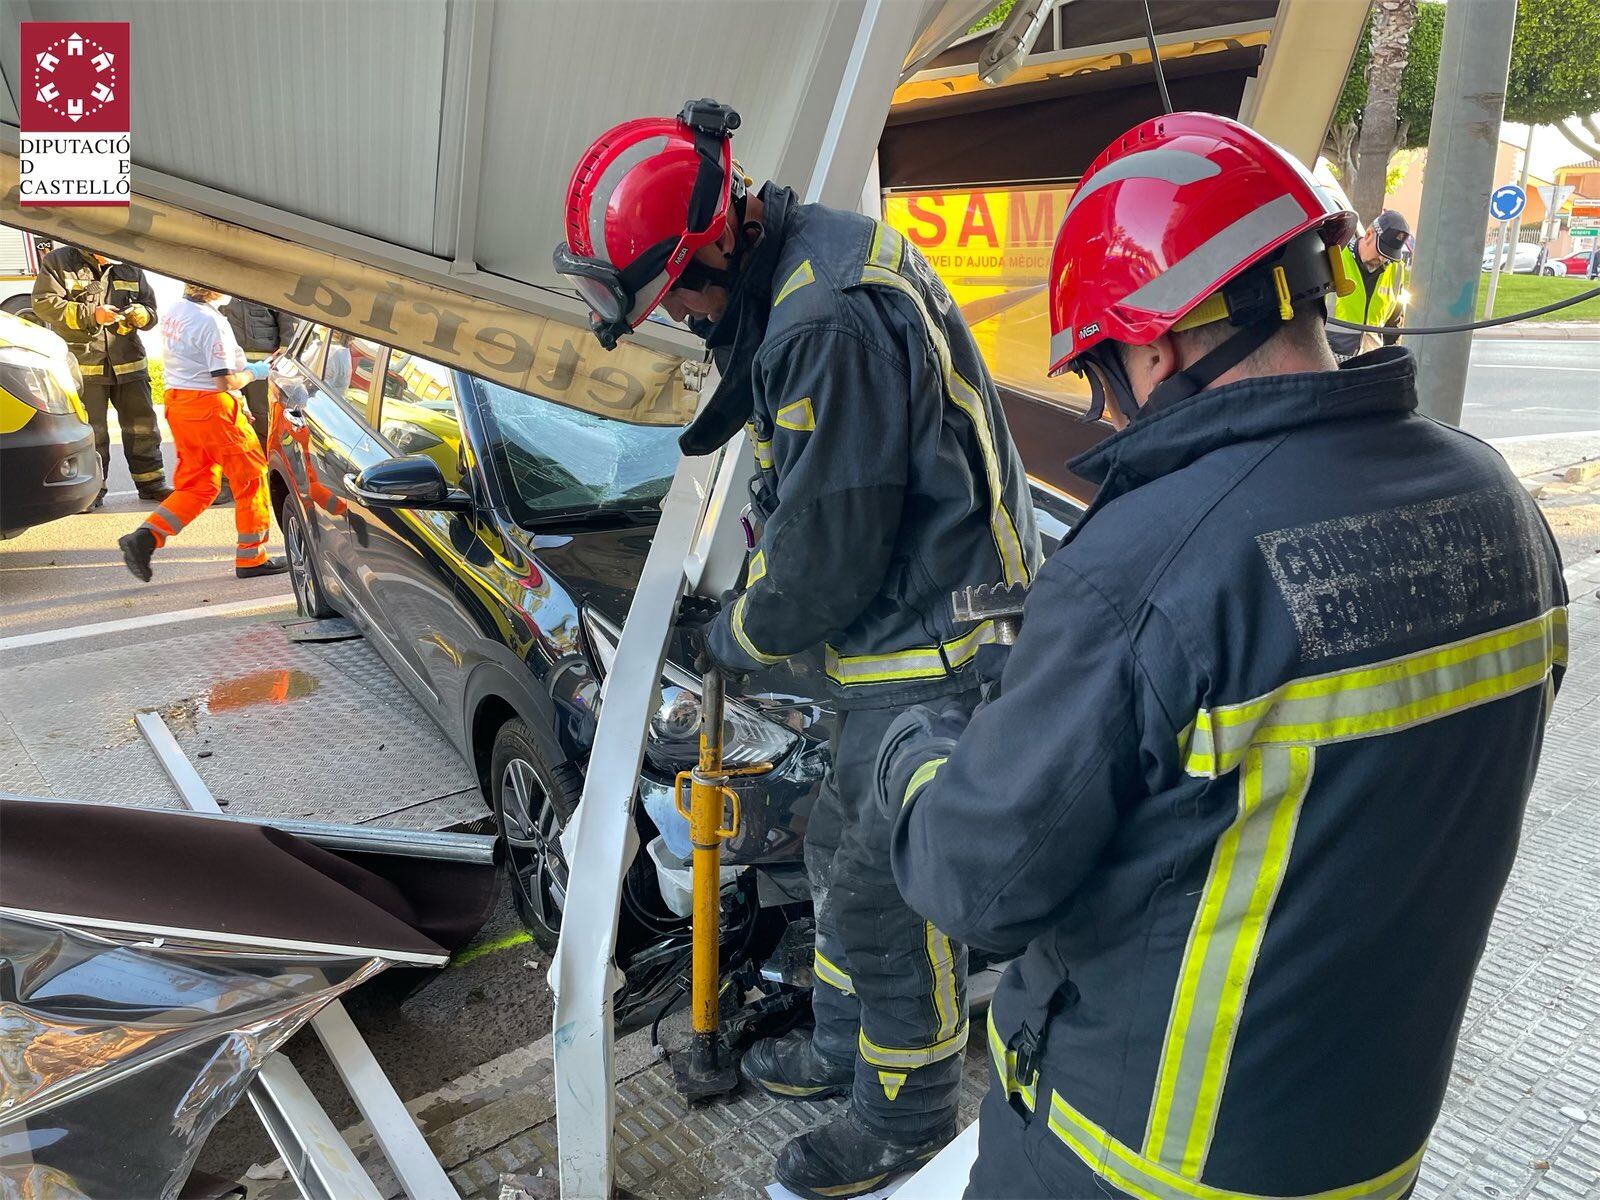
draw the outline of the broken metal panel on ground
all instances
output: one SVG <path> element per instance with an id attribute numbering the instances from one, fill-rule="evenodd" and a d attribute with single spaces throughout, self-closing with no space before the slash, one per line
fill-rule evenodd
<path id="1" fill-rule="evenodd" d="M 70 799 L 111 801 L 163 808 L 181 807 L 178 798 L 133 721 L 137 710 L 158 712 L 205 783 L 231 813 L 439 829 L 488 815 L 475 778 L 427 715 L 365 640 L 296 644 L 283 628 L 288 617 L 223 621 L 202 629 L 178 626 L 146 631 L 136 639 L 85 639 L 8 653 L 0 671 L 0 790 Z"/>

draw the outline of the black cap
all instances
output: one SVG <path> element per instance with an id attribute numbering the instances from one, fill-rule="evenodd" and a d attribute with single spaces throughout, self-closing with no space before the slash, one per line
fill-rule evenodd
<path id="1" fill-rule="evenodd" d="M 1386 209 L 1379 213 L 1372 223 L 1371 229 L 1376 235 L 1378 252 L 1383 257 L 1392 261 L 1400 260 L 1411 239 L 1411 231 L 1407 219 L 1396 210 Z"/>

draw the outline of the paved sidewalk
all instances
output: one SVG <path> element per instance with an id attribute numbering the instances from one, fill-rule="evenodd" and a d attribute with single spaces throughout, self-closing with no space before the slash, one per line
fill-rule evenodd
<path id="1" fill-rule="evenodd" d="M 1600 558 L 1571 569 L 1571 658 L 1526 818 L 1521 849 L 1491 933 L 1468 1008 L 1445 1106 L 1414 1194 L 1420 1200 L 1579 1200 L 1600 1195 L 1600 598 Z M 764 1197 L 776 1152 L 790 1137 L 832 1115 L 839 1102 L 794 1105 L 744 1093 L 726 1105 L 688 1111 L 672 1090 L 669 1070 L 652 1052 L 646 1030 L 618 1040 L 616 1141 L 619 1184 L 644 1197 Z M 501 1173 L 553 1178 L 558 1170 L 548 1041 L 544 1038 L 410 1105 L 465 1200 L 496 1200 Z M 969 1119 L 990 1077 L 976 1018 L 963 1089 L 963 1116 Z M 255 1185 L 252 1200 L 287 1200 L 293 1189 L 283 1182 Z M 370 1140 L 354 1135 L 351 1139 L 371 1164 Z"/>

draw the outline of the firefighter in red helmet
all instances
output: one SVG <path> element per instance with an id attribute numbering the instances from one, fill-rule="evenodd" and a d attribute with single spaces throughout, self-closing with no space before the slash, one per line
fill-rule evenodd
<path id="1" fill-rule="evenodd" d="M 969 1196 L 1396 1200 L 1410 1193 L 1445 1090 L 1470 982 L 1512 860 L 1550 706 L 1566 660 L 1566 592 L 1555 545 L 1536 507 L 1492 448 L 1419 415 L 1408 350 L 1384 348 L 1337 369 L 1323 330 L 1324 296 L 1342 287 L 1339 251 L 1354 217 L 1329 206 L 1301 165 L 1245 127 L 1218 116 L 1181 112 L 1138 124 L 1090 163 L 1062 221 L 1050 270 L 1051 371 L 1082 371 L 1117 431 L 1070 467 L 1100 487 L 1091 509 L 1038 572 L 1010 655 L 987 668 L 986 701 L 911 709 L 887 734 L 877 766 L 881 804 L 895 815 L 893 870 L 909 904 L 952 937 L 1014 959 L 993 998 L 986 1035 L 997 1078 L 983 1104 Z"/>
<path id="2" fill-rule="evenodd" d="M 771 183 L 752 193 L 734 166 L 728 140 L 738 117 L 714 102 L 698 101 L 676 117 L 629 121 L 600 136 L 577 164 L 566 199 L 567 241 L 555 252 L 556 267 L 591 307 L 596 335 L 609 346 L 660 307 L 704 337 L 721 372 L 717 391 L 681 439 L 686 453 L 704 455 L 746 427 L 756 460 L 753 505 L 761 525 L 740 593 L 705 630 L 706 652 L 727 672 L 752 673 L 797 655 L 814 653 L 840 713 L 823 791 L 808 824 L 805 856 L 817 913 L 813 1031 L 756 1043 L 741 1064 L 746 1079 L 777 1097 L 800 1100 L 849 1093 L 849 1110 L 783 1149 L 778 1179 L 803 1197 L 850 1197 L 929 1157 L 955 1134 L 956 1093 L 967 1035 L 965 950 L 905 905 L 890 874 L 887 819 L 874 803 L 873 764 L 886 727 L 911 704 L 971 694 L 977 651 L 997 636 L 994 624 L 958 626 L 949 607 L 952 590 L 971 583 L 1027 583 L 1040 557 L 1026 479 L 987 371 L 958 310 L 921 255 L 892 229 L 864 215 L 797 203 L 791 191 Z"/>

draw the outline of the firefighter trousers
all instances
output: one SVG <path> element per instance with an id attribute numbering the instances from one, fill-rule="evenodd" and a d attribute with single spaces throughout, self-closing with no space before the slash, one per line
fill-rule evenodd
<path id="1" fill-rule="evenodd" d="M 253 567 L 266 562 L 270 512 L 265 456 L 250 422 L 250 414 L 241 398 L 233 393 L 167 389 L 165 411 L 177 450 L 178 464 L 174 479 L 175 490 L 144 523 L 154 533 L 158 548 L 210 506 L 220 491 L 220 476 L 226 476 L 232 490 L 237 537 L 236 567 Z"/>
<path id="2" fill-rule="evenodd" d="M 816 1050 L 835 1061 L 855 1058 L 852 1109 L 867 1129 L 903 1141 L 934 1134 L 954 1121 L 967 1029 L 965 948 L 955 944 L 904 904 L 894 880 L 889 857 L 891 822 L 879 809 L 874 796 L 874 764 L 883 735 L 903 708 L 884 708 L 842 712 L 831 743 L 833 764 L 808 825 L 804 856 L 817 919 L 814 1001 Z"/>
<path id="3" fill-rule="evenodd" d="M 108 409 L 113 408 L 117 411 L 123 451 L 135 487 L 142 493 L 164 487 L 165 471 L 161 450 L 161 434 L 152 402 L 148 378 L 109 382 L 86 379 L 81 390 L 81 398 L 93 432 L 95 447 L 105 474 L 109 478 L 110 460 L 110 441 L 108 427 Z"/>

